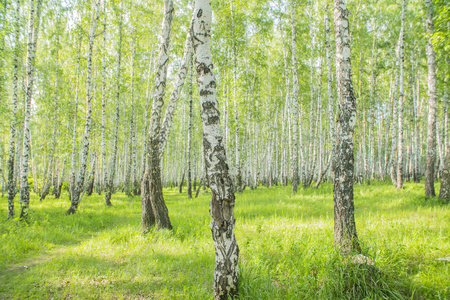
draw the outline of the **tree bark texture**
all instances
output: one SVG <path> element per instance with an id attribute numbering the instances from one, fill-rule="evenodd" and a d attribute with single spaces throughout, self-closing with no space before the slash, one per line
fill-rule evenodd
<path id="1" fill-rule="evenodd" d="M 16 184 L 14 178 L 15 154 L 16 125 L 17 121 L 18 86 L 19 64 L 19 55 L 20 47 L 19 43 L 20 33 L 20 0 L 16 0 L 14 32 L 14 40 L 13 69 L 13 79 L 12 86 L 13 84 L 12 105 L 12 114 L 10 132 L 10 143 L 8 163 L 8 218 L 14 218 L 14 199 L 16 192 Z"/>
<path id="2" fill-rule="evenodd" d="M 234 232 L 235 224 L 234 211 L 235 199 L 232 180 L 230 176 L 222 131 L 220 125 L 220 121 L 216 91 L 216 81 L 213 71 L 213 66 L 211 54 L 211 30 L 212 14 L 211 5 L 208 0 L 196 0 L 194 8 L 193 42 L 195 54 L 195 63 L 197 74 L 197 81 L 199 89 L 201 106 L 201 115 L 203 126 L 203 145 L 207 179 L 211 192 L 211 202 L 210 211 L 212 219 L 210 226 L 215 247 L 214 299 L 227 299 L 237 294 L 238 288 L 238 259 L 239 251 Z"/>
<path id="3" fill-rule="evenodd" d="M 153 100 L 151 113 L 146 170 L 141 185 L 141 198 L 143 210 L 141 223 L 142 231 L 145 232 L 149 230 L 149 227 L 155 223 L 150 223 L 153 219 L 151 215 L 153 214 L 158 229 L 172 229 L 167 207 L 164 201 L 162 190 L 160 148 L 161 140 L 160 136 L 161 130 L 161 117 L 164 100 L 167 72 L 169 60 L 170 40 L 174 9 L 172 0 L 164 0 L 164 11 L 163 22 L 161 32 L 161 39 L 155 83 Z"/>
<path id="4" fill-rule="evenodd" d="M 337 123 L 336 152 L 334 187 L 334 240 L 336 245 L 342 253 L 355 252 L 360 252 L 360 247 L 357 235 L 354 214 L 353 188 L 354 172 L 354 162 L 353 145 L 354 129 L 356 122 L 356 101 L 352 85 L 351 70 L 349 26 L 348 16 L 349 14 L 344 0 L 335 0 L 334 18 L 335 22 L 336 58 L 337 80 L 338 90 L 339 112 Z"/>

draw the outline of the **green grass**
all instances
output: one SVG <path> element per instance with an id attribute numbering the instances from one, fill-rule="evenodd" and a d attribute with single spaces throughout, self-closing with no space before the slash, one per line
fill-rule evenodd
<path id="1" fill-rule="evenodd" d="M 404 190 L 397 192 L 391 184 L 376 182 L 371 185 L 355 185 L 356 223 L 364 254 L 375 262 L 376 267 L 348 264 L 336 251 L 333 245 L 333 212 L 332 185 L 324 184 L 317 190 L 300 190 L 298 195 L 293 196 L 288 187 L 259 188 L 253 191 L 247 190 L 236 198 L 236 236 L 240 249 L 240 288 L 239 299 L 450 299 L 450 262 L 435 259 L 450 256 L 450 208 L 440 203 L 436 198 L 425 199 L 423 184 L 406 183 Z M 214 263 L 214 250 L 209 227 L 209 194 L 201 194 L 200 199 L 187 200 L 186 193 L 178 194 L 175 189 L 164 191 L 174 231 L 152 231 L 143 237 L 140 232 L 140 197 L 129 198 L 122 194 L 113 195 L 113 207 L 105 207 L 101 195 L 83 199 L 78 212 L 70 217 L 63 214 L 70 207 L 66 194 L 59 201 L 50 196 L 42 204 L 34 194 L 32 198 L 29 221 L 6 220 L 7 208 L 6 197 L 0 200 L 0 274 L 0 299 L 15 298 L 52 299 L 212 299 L 212 278 Z"/>

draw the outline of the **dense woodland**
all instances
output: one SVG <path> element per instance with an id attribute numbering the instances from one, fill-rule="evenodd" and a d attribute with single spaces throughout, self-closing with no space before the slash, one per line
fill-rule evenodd
<path id="1" fill-rule="evenodd" d="M 353 185 L 369 186 L 383 181 L 402 191 L 406 182 L 422 183 L 425 200 L 438 196 L 444 204 L 450 201 L 449 81 L 450 73 L 450 3 L 446 0 L 315 1 L 215 0 L 176 1 L 84 0 L 2 0 L 0 5 L 0 181 L 2 197 L 8 202 L 7 218 L 26 221 L 32 213 L 33 201 L 51 201 L 60 197 L 66 199 L 66 215 L 75 214 L 85 199 L 95 193 L 101 196 L 105 205 L 114 207 L 118 195 L 139 196 L 142 202 L 140 232 L 173 228 L 170 211 L 165 202 L 164 191 L 175 187 L 193 201 L 205 190 L 211 194 L 211 227 L 216 253 L 214 279 L 215 299 L 225 299 L 238 293 L 238 248 L 235 236 L 235 197 L 250 190 L 288 186 L 293 194 L 333 183 L 334 211 L 334 242 L 341 254 L 368 265 L 374 264 L 362 251 L 355 227 Z"/>

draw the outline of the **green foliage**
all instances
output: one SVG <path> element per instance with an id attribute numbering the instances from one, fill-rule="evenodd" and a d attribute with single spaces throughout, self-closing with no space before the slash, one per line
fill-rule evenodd
<path id="1" fill-rule="evenodd" d="M 253 191 L 247 190 L 236 198 L 236 235 L 240 248 L 240 299 L 448 299 L 450 295 L 448 280 L 450 271 L 448 262 L 435 260 L 450 253 L 450 230 L 449 207 L 441 205 L 436 199 L 423 198 L 423 184 L 406 183 L 403 191 L 397 192 L 391 184 L 375 183 L 369 186 L 355 186 L 355 213 L 358 232 L 363 244 L 363 254 L 373 260 L 376 267 L 353 264 L 339 255 L 333 245 L 333 213 L 332 184 L 325 183 L 317 190 L 307 189 L 292 197 L 289 187 L 259 188 Z M 165 190 L 165 196 L 174 227 L 173 231 L 152 231 L 144 236 L 140 233 L 140 202 L 138 197 L 130 198 L 123 194 L 115 196 L 113 207 L 105 207 L 102 197 L 95 195 L 85 198 L 77 214 L 70 216 L 63 215 L 68 205 L 66 194 L 60 199 L 49 198 L 41 204 L 33 194 L 29 223 L 14 220 L 0 222 L 0 298 L 18 297 L 41 299 L 53 298 L 104 299 L 211 299 L 214 262 L 214 250 L 209 228 L 209 194 L 202 193 L 199 199 L 187 200 L 186 194 L 178 194 L 176 189 Z M 0 205 L 0 214 L 5 215 L 7 210 L 6 199 L 2 198 Z"/>

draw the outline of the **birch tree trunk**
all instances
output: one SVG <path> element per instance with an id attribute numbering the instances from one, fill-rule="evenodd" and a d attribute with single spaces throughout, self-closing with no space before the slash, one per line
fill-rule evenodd
<path id="1" fill-rule="evenodd" d="M 292 167 L 292 190 L 294 194 L 297 193 L 298 183 L 299 183 L 298 154 L 298 118 L 299 86 L 297 70 L 296 43 L 295 44 L 296 39 L 295 24 L 295 8 L 294 1 L 291 1 L 290 5 L 291 13 L 291 32 L 292 54 L 293 86 L 292 113 L 292 159 L 291 163 Z"/>
<path id="2" fill-rule="evenodd" d="M 342 253 L 356 252 L 360 252 L 360 247 L 356 229 L 354 214 L 353 189 L 354 171 L 354 156 L 353 145 L 354 129 L 356 122 L 356 101 L 352 84 L 351 71 L 349 25 L 348 17 L 349 13 L 344 0 L 335 0 L 334 18 L 335 22 L 336 58 L 337 79 L 339 107 L 339 115 L 337 123 L 336 153 L 334 187 L 334 240 L 336 245 Z"/>
<path id="3" fill-rule="evenodd" d="M 134 143 L 133 145 L 135 132 L 134 131 L 134 105 L 135 107 L 134 98 L 134 68 L 135 52 L 136 52 L 134 43 L 136 42 L 133 37 L 132 47 L 131 64 L 131 100 L 130 115 L 129 138 L 129 144 L 128 157 L 129 157 L 126 168 L 125 183 L 125 192 L 127 196 L 132 197 L 132 193 L 134 184 L 134 181 L 131 179 L 133 162 L 134 158 Z"/>
<path id="4" fill-rule="evenodd" d="M 234 105 L 235 127 L 235 144 L 236 166 L 236 183 L 238 192 L 242 194 L 242 174 L 241 170 L 240 147 L 240 130 L 239 115 L 237 98 L 236 94 L 237 84 L 237 52 L 235 32 L 234 13 L 234 7 L 233 0 L 231 0 L 230 7 L 231 5 L 231 19 L 232 35 L 233 69 L 233 95 Z"/>
<path id="5" fill-rule="evenodd" d="M 71 172 L 69 180 L 69 191 L 70 189 L 69 195 L 71 199 L 74 192 L 76 177 L 75 178 L 76 168 L 76 162 L 77 132 L 77 113 L 78 109 L 79 87 L 79 82 L 81 62 L 81 56 L 82 36 L 82 32 L 80 29 L 79 43 L 78 47 L 77 62 L 76 88 L 75 94 L 74 115 L 73 128 L 72 147 L 72 151 Z"/>
<path id="6" fill-rule="evenodd" d="M 392 135 L 391 148 L 390 169 L 390 173 L 392 182 L 394 186 L 397 186 L 396 167 L 396 148 L 398 144 L 397 143 L 397 125 L 398 123 L 397 110 L 398 84 L 399 78 L 396 67 L 397 63 L 396 63 L 394 67 L 395 68 L 394 73 L 395 73 L 394 77 L 395 77 L 394 81 L 393 102 L 392 125 Z"/>
<path id="7" fill-rule="evenodd" d="M 21 161 L 22 167 L 20 171 L 20 191 L 21 211 L 20 218 L 23 219 L 27 218 L 28 214 L 29 201 L 30 197 L 30 192 L 28 180 L 29 157 L 30 153 L 30 130 L 31 108 L 31 102 L 33 90 L 35 63 L 35 59 L 40 22 L 42 2 L 42 0 L 37 0 L 36 9 L 34 6 L 34 0 L 30 0 L 30 12 L 28 30 L 27 61 L 27 77 L 26 92 L 24 118 L 23 133 L 22 159 Z"/>
<path id="8" fill-rule="evenodd" d="M 20 0 L 16 0 L 15 16 L 14 33 L 14 43 L 13 66 L 13 80 L 12 84 L 13 88 L 12 99 L 12 112 L 10 132 L 10 145 L 8 163 L 8 218 L 14 218 L 14 199 L 16 192 L 16 184 L 14 178 L 15 154 L 16 125 L 17 121 L 17 113 L 18 91 L 19 60 L 19 56 L 20 46 L 19 42 L 20 34 Z"/>
<path id="9" fill-rule="evenodd" d="M 192 199 L 192 193 L 191 172 L 191 159 L 192 129 L 193 107 L 192 96 L 193 92 L 192 83 L 192 65 L 189 70 L 190 77 L 189 78 L 189 98 L 188 102 L 189 107 L 188 124 L 188 130 L 187 153 L 187 187 L 188 199 Z"/>
<path id="10" fill-rule="evenodd" d="M 71 205 L 66 214 L 67 215 L 75 213 L 81 200 L 81 194 L 83 191 L 88 156 L 89 154 L 89 140 L 91 129 L 92 98 L 91 94 L 92 90 L 92 82 L 91 78 L 92 74 L 92 60 L 97 22 L 99 15 L 99 10 L 100 0 L 97 0 L 92 13 L 91 26 L 88 50 L 86 81 L 86 119 L 84 137 L 84 143 L 82 152 L 81 163 L 76 183 L 71 201 Z"/>
<path id="11" fill-rule="evenodd" d="M 147 232 L 156 221 L 157 225 L 157 229 L 172 229 L 172 227 L 162 193 L 160 148 L 161 140 L 160 136 L 161 132 L 161 117 L 164 100 L 167 72 L 169 58 L 170 38 L 172 28 L 173 14 L 174 9 L 172 0 L 164 0 L 164 15 L 160 38 L 161 40 L 153 99 L 148 140 L 148 148 L 146 170 L 141 185 L 141 199 L 143 211 L 142 212 L 141 227 L 143 232 Z"/>
<path id="12" fill-rule="evenodd" d="M 117 77 L 116 104 L 115 124 L 114 129 L 114 139 L 113 144 L 109 178 L 106 183 L 105 192 L 105 202 L 106 206 L 112 206 L 111 199 L 112 194 L 114 189 L 114 182 L 116 170 L 117 157 L 118 147 L 119 121 L 120 113 L 120 100 L 121 78 L 121 70 L 122 48 L 122 42 L 123 20 L 123 0 L 120 4 L 119 37 L 118 49 L 117 56 L 118 54 Z"/>
<path id="13" fill-rule="evenodd" d="M 398 58 L 400 65 L 400 89 L 399 93 L 398 116 L 398 151 L 397 174 L 397 190 L 403 189 L 403 181 L 402 177 L 403 171 L 403 113 L 404 91 L 404 28 L 406 5 L 406 0 L 402 0 L 402 11 L 401 28 L 399 41 Z"/>
<path id="14" fill-rule="evenodd" d="M 106 0 L 103 3 L 103 11 L 104 15 L 103 24 L 103 40 L 102 71 L 102 105 L 101 103 L 102 109 L 102 123 L 101 127 L 102 141 L 101 147 L 102 151 L 101 168 L 101 173 L 102 177 L 101 182 L 102 190 L 105 189 L 108 178 L 107 172 L 106 161 L 106 135 L 105 131 L 106 125 L 106 14 L 107 16 L 106 9 Z"/>
<path id="15" fill-rule="evenodd" d="M 214 299 L 227 299 L 237 294 L 238 290 L 238 259 L 239 249 L 235 238 L 234 229 L 235 225 L 234 210 L 235 199 L 232 180 L 229 174 L 226 154 L 222 131 L 220 126 L 219 109 L 216 94 L 216 82 L 213 72 L 213 66 L 211 54 L 211 30 L 212 14 L 211 5 L 208 0 L 195 0 L 194 12 L 193 39 L 195 54 L 195 62 L 197 73 L 197 81 L 199 88 L 201 105 L 202 109 L 201 114 L 203 125 L 203 140 L 204 156 L 208 181 L 211 191 L 211 204 L 210 211 L 212 219 L 210 226 L 215 247 Z"/>
<path id="16" fill-rule="evenodd" d="M 429 98 L 428 103 L 428 120 L 427 153 L 426 163 L 425 182 L 425 192 L 426 196 L 433 197 L 435 196 L 434 179 L 436 155 L 436 111 L 437 107 L 436 84 L 435 57 L 435 52 L 432 43 L 432 35 L 434 30 L 433 19 L 433 9 L 431 0 L 425 0 L 425 3 L 427 11 L 426 25 L 428 33 L 430 36 L 427 45 L 428 80 L 428 94 Z"/>
<path id="17" fill-rule="evenodd" d="M 325 24 L 326 34 L 325 38 L 326 50 L 327 77 L 328 102 L 328 110 L 330 125 L 330 142 L 331 146 L 330 161 L 332 173 L 331 176 L 333 180 L 334 177 L 334 169 L 335 143 L 336 145 L 335 138 L 335 127 L 334 104 L 333 94 L 332 79 L 332 73 L 331 56 L 330 33 L 330 26 L 328 14 L 328 5 L 326 5 L 325 18 Z"/>

